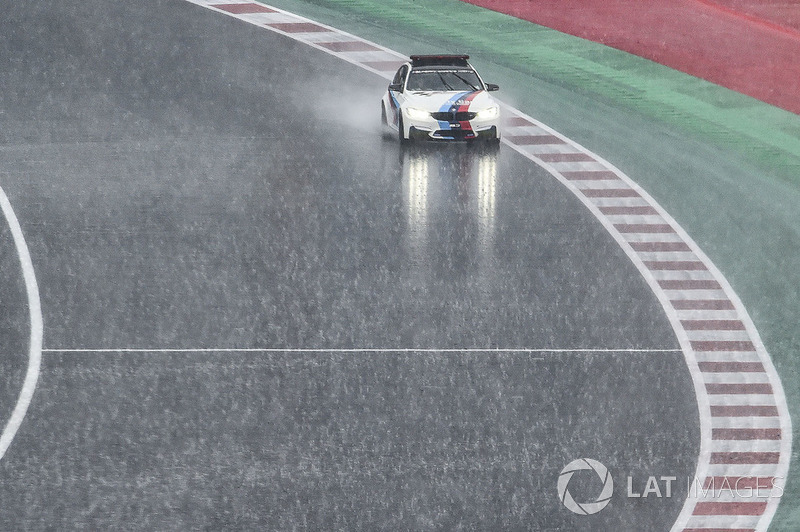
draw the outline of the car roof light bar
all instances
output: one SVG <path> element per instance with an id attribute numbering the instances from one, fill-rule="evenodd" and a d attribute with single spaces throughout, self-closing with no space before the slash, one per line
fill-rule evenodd
<path id="1" fill-rule="evenodd" d="M 469 59 L 469 55 L 411 55 L 410 57 L 413 67 L 422 66 L 468 66 L 467 60 Z"/>

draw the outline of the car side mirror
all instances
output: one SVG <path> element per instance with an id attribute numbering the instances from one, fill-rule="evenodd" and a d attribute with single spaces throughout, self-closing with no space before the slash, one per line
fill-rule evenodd
<path id="1" fill-rule="evenodd" d="M 388 90 L 398 92 L 402 92 L 403 88 L 402 84 L 393 84 L 395 83 L 388 85 Z"/>
<path id="2" fill-rule="evenodd" d="M 499 89 L 499 85 L 490 83 L 487 83 L 486 86 L 486 90 L 491 92 L 492 91 L 498 91 Z"/>

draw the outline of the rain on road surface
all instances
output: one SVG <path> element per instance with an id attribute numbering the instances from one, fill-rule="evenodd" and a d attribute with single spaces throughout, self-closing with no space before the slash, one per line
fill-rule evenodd
<path id="1" fill-rule="evenodd" d="M 670 528 L 687 492 L 678 484 L 671 500 L 618 499 L 597 516 L 581 517 L 568 513 L 557 499 L 556 480 L 563 465 L 583 456 L 599 459 L 614 472 L 691 476 L 697 455 L 697 416 L 691 381 L 669 324 L 654 295 L 613 239 L 562 185 L 513 151 L 440 144 L 403 150 L 380 133 L 378 111 L 384 80 L 314 50 L 180 1 L 72 1 L 20 3 L 1 22 L 0 178 L 25 232 L 43 297 L 45 358 L 33 405 L 1 465 L 0 528 L 313 528 L 429 528 L 634 530 Z M 22 379 L 26 304 L 13 244 L 2 227 L 3 414 L 10 412 Z"/>

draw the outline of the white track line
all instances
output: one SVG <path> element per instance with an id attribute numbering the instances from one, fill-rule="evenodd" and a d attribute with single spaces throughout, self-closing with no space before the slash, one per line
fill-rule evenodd
<path id="1" fill-rule="evenodd" d="M 53 354 L 74 354 L 89 353 L 93 354 L 118 353 L 159 353 L 163 354 L 214 353 L 346 353 L 354 354 L 367 353 L 517 353 L 597 354 L 630 353 L 681 353 L 682 349 L 645 349 L 623 348 L 619 349 L 603 348 L 454 348 L 282 348 L 93 348 L 82 349 L 78 348 L 48 348 L 42 349 L 42 353 Z"/>
<path id="2" fill-rule="evenodd" d="M 1 460 L 16 434 L 25 416 L 32 399 L 40 371 L 43 333 L 43 321 L 38 287 L 32 262 L 19 222 L 3 189 L 0 186 L 0 206 L 10 228 L 20 261 L 28 299 L 31 330 L 28 367 L 21 391 L 11 415 L 0 436 L 0 458 Z"/>

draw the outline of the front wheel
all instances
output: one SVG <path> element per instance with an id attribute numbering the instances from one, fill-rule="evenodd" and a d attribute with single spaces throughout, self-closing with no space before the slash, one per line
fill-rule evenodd
<path id="1" fill-rule="evenodd" d="M 384 103 L 382 101 L 381 104 L 381 123 L 384 127 L 388 127 L 388 122 Z"/>
<path id="2" fill-rule="evenodd" d="M 399 117 L 398 124 L 398 137 L 400 144 L 407 144 L 409 140 L 405 137 L 403 120 L 402 115 L 402 113 Z"/>

